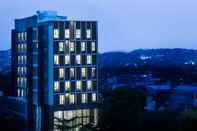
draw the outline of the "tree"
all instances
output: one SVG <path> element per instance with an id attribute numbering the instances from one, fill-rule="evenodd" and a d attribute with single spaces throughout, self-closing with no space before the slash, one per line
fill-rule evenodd
<path id="1" fill-rule="evenodd" d="M 135 90 L 129 87 L 127 88 L 118 88 L 115 90 L 104 94 L 104 101 L 102 106 L 101 107 L 100 117 L 99 124 L 98 126 L 101 131 L 128 131 L 139 128 L 138 127 L 139 118 L 140 114 L 144 111 L 145 99 L 145 97 L 140 93 Z"/>

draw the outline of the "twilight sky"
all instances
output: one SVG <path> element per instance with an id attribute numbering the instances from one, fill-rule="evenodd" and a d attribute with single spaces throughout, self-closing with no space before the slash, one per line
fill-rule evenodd
<path id="1" fill-rule="evenodd" d="M 11 40 L 10 32 L 14 25 L 14 18 L 20 18 L 32 15 L 38 10 L 57 10 L 59 15 L 64 15 L 68 16 L 68 19 L 97 20 L 99 25 L 99 52 L 116 51 L 130 51 L 134 49 L 141 48 L 192 48 L 197 49 L 197 0 L 0 0 L 0 16 L 1 18 L 0 23 L 1 27 L 0 36 L 0 50 L 10 48 L 10 44 Z"/>

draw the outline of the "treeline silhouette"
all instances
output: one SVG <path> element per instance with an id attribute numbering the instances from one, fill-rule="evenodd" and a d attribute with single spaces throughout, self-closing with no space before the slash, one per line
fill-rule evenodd
<path id="1" fill-rule="evenodd" d="M 193 109 L 188 109 L 187 111 L 179 112 L 172 112 L 168 111 L 158 112 L 147 112 L 144 110 L 145 102 L 145 97 L 144 95 L 129 87 L 124 87 L 126 88 L 118 88 L 114 90 L 108 91 L 104 93 L 104 100 L 102 105 L 101 106 L 100 111 L 98 128 L 97 129 L 101 131 L 140 131 L 140 130 L 144 131 L 148 130 L 155 131 L 165 131 L 169 130 L 178 131 L 196 131 L 197 129 L 197 111 Z"/>

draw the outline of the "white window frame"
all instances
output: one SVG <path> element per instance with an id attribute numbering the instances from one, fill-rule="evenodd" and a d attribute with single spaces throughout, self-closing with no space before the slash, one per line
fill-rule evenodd
<path id="1" fill-rule="evenodd" d="M 81 64 L 81 55 L 76 55 L 76 64 Z"/>
<path id="2" fill-rule="evenodd" d="M 91 38 L 91 29 L 87 29 L 86 32 L 86 38 L 89 38 L 87 39 Z"/>
<path id="3" fill-rule="evenodd" d="M 55 65 L 59 65 L 59 55 L 54 55 L 54 63 Z"/>
<path id="4" fill-rule="evenodd" d="M 79 39 L 80 37 L 81 39 L 81 30 L 80 29 L 76 29 L 75 32 L 75 38 Z"/>
<path id="5" fill-rule="evenodd" d="M 62 79 L 64 78 L 65 72 L 64 68 L 59 68 L 59 78 Z"/>
<path id="6" fill-rule="evenodd" d="M 65 37 L 67 40 L 70 36 L 70 30 L 69 29 L 65 29 Z"/>
<path id="7" fill-rule="evenodd" d="M 58 39 L 59 37 L 59 29 L 55 28 L 53 32 L 53 35 L 55 39 Z"/>
<path id="8" fill-rule="evenodd" d="M 59 91 L 60 87 L 60 85 L 59 81 L 54 81 L 54 91 Z"/>
<path id="9" fill-rule="evenodd" d="M 65 104 L 65 96 L 63 95 L 59 95 L 59 104 L 61 105 Z"/>
<path id="10" fill-rule="evenodd" d="M 65 65 L 71 64 L 70 63 L 70 55 L 65 55 Z"/>
<path id="11" fill-rule="evenodd" d="M 91 55 L 87 55 L 87 61 L 86 59 L 87 63 L 88 64 L 92 64 L 92 56 Z"/>
<path id="12" fill-rule="evenodd" d="M 59 52 L 63 52 L 64 50 L 64 42 L 59 42 L 58 45 L 58 50 Z"/>
<path id="13" fill-rule="evenodd" d="M 81 50 L 82 52 L 86 51 L 86 43 L 85 42 L 81 42 Z"/>

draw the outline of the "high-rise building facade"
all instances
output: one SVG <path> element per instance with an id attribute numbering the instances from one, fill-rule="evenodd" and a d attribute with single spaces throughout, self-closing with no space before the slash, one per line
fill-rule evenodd
<path id="1" fill-rule="evenodd" d="M 12 30 L 12 74 L 14 91 L 13 91 L 14 95 L 27 102 L 27 119 L 30 125 L 30 127 L 36 130 L 43 130 L 47 129 L 56 130 L 61 130 L 65 127 L 70 130 L 76 130 L 90 123 L 96 124 L 97 118 L 97 110 L 96 106 L 98 102 L 98 77 L 97 58 L 98 46 L 97 21 L 77 21 L 69 20 L 64 16 L 59 16 L 53 11 L 44 11 L 39 13 L 38 11 L 36 15 L 29 17 L 15 20 L 15 29 Z M 68 125 L 63 125 L 66 121 Z"/>

